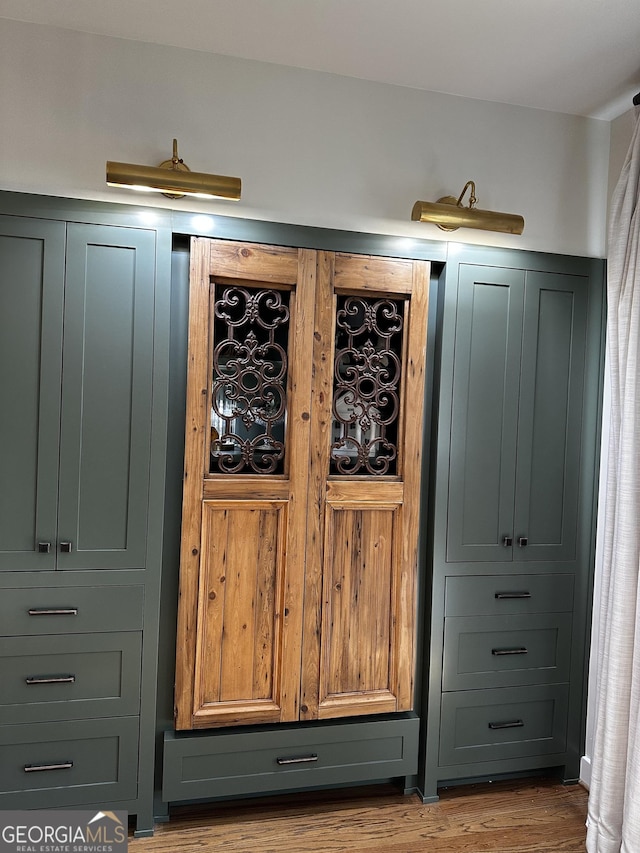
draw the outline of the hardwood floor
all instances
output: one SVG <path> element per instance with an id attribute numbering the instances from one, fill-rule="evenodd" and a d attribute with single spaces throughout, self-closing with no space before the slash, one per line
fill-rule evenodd
<path id="1" fill-rule="evenodd" d="M 536 779 L 463 786 L 441 790 L 439 803 L 424 806 L 416 796 L 406 797 L 390 786 L 314 793 L 175 808 L 169 823 L 157 825 L 154 838 L 129 839 L 129 853 L 301 853 L 585 853 L 587 791 L 580 786 L 563 786 L 553 779 Z"/>

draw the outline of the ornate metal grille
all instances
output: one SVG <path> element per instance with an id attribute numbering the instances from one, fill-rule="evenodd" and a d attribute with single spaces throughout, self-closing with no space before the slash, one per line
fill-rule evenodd
<path id="1" fill-rule="evenodd" d="M 287 348 L 289 325 L 289 292 L 272 289 L 250 289 L 245 287 L 216 285 L 213 310 L 214 338 L 212 389 L 210 473 L 276 474 L 284 472 L 287 374 Z"/>
<path id="2" fill-rule="evenodd" d="M 403 329 L 403 301 L 351 296 L 338 297 L 336 320 L 336 350 L 334 364 L 333 410 L 333 438 L 331 452 L 331 474 L 392 475 L 397 473 L 397 452 Z"/>

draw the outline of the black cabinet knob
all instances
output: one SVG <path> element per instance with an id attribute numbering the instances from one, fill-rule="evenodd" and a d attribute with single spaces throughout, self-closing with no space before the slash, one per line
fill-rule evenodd
<path id="1" fill-rule="evenodd" d="M 60 548 L 60 552 L 65 553 L 71 553 L 72 549 L 72 543 L 69 541 L 62 541 L 59 546 Z"/>

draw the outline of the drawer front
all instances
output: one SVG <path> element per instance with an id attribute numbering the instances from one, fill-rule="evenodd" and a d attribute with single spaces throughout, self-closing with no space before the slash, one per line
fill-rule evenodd
<path id="1" fill-rule="evenodd" d="M 88 719 L 93 717 L 130 716 L 139 713 L 140 682 L 141 633 L 128 633 L 6 638 L 0 643 L 2 654 L 0 658 L 0 724 Z"/>
<path id="2" fill-rule="evenodd" d="M 440 750 L 440 765 L 467 764 L 557 753 L 562 753 L 566 748 L 568 685 L 551 685 L 542 687 L 506 688 L 492 690 L 443 693 Z"/>
<path id="3" fill-rule="evenodd" d="M 303 726 L 295 729 L 226 734 L 211 734 L 181 737 L 169 732 L 165 734 L 163 784 L 163 799 L 168 802 L 196 798 L 272 792 L 345 783 L 384 780 L 417 772 L 419 724 L 418 718 L 313 727 Z"/>
<path id="4" fill-rule="evenodd" d="M 445 616 L 491 616 L 519 614 L 573 611 L 573 575 L 546 575 L 494 575 L 472 576 L 451 576 L 446 578 L 445 609 Z"/>
<path id="5" fill-rule="evenodd" d="M 445 621 L 443 668 L 443 691 L 569 682 L 571 615 L 562 613 L 515 616 L 447 617 Z"/>
<path id="6" fill-rule="evenodd" d="M 115 720 L 105 719 L 60 723 L 43 723 L 24 726 L 0 726 L 0 808 L 39 809 L 124 800 L 135 798 L 137 789 L 138 717 L 129 717 Z"/>
<path id="7" fill-rule="evenodd" d="M 143 607 L 143 586 L 78 587 L 49 587 L 30 589 L 4 589 L 0 597 L 0 628 L 3 636 L 40 635 L 78 633 L 91 633 L 138 630 L 142 629 Z"/>

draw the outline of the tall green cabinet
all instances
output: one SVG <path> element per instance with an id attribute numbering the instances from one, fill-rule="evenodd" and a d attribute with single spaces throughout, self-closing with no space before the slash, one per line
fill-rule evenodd
<path id="1" fill-rule="evenodd" d="M 156 664 L 165 452 L 168 297 L 167 275 L 158 269 L 158 254 L 171 243 L 156 229 L 133 227 L 135 215 L 119 212 L 117 226 L 96 207 L 84 221 L 70 221 L 82 206 L 65 209 L 61 202 L 30 201 L 43 216 L 0 215 L 0 227 L 0 650 L 0 808 L 108 807 L 136 814 L 139 835 L 152 831 Z"/>
<path id="2" fill-rule="evenodd" d="M 441 296 L 440 383 L 437 405 L 431 556 L 433 574 L 428 651 L 426 746 L 421 786 L 425 800 L 435 799 L 437 786 L 454 781 L 558 767 L 565 779 L 577 779 L 582 744 L 588 623 L 595 531 L 595 497 L 602 353 L 603 265 L 601 261 L 467 247 L 451 247 Z"/>

